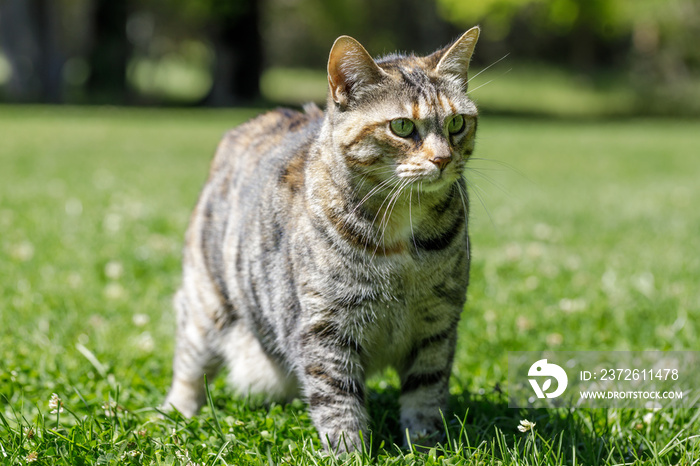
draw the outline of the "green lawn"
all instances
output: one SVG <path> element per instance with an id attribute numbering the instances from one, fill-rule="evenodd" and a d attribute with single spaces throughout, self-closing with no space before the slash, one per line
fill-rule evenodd
<path id="1" fill-rule="evenodd" d="M 223 131 L 256 113 L 252 110 L 131 110 L 107 108 L 0 107 L 0 464 L 23 464 L 37 457 L 36 464 L 431 464 L 691 464 L 700 457 L 700 413 L 697 409 L 631 410 L 511 410 L 504 394 L 508 351 L 553 349 L 570 350 L 699 350 L 700 333 L 700 168 L 698 122 L 665 120 L 595 121 L 481 118 L 476 158 L 471 166 L 473 270 L 452 381 L 452 412 L 446 418 L 451 441 L 427 454 L 398 449 L 396 376 L 392 372 L 372 381 L 369 402 L 374 428 L 371 451 L 347 457 L 324 457 L 302 402 L 269 406 L 233 397 L 219 378 L 211 387 L 211 404 L 194 420 L 159 418 L 154 410 L 168 389 L 175 323 L 169 302 L 179 280 L 180 250 L 188 216 L 207 173 L 209 160 Z M 52 414 L 48 403 L 54 392 L 62 399 L 64 412 Z M 537 423 L 533 431 L 521 434 L 516 427 L 525 418 Z"/>

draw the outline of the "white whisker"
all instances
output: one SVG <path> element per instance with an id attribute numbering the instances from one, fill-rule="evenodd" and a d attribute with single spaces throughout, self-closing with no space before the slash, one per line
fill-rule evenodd
<path id="1" fill-rule="evenodd" d="M 469 216 L 468 210 L 467 203 L 468 205 L 467 198 L 467 194 L 463 191 L 467 188 L 458 182 L 457 184 L 458 190 L 458 194 L 459 192 L 461 202 L 463 206 L 463 210 L 465 217 L 465 221 L 468 221 L 468 214 Z M 464 181 L 465 181 L 466 184 L 466 178 Z"/>
<path id="2" fill-rule="evenodd" d="M 379 230 L 383 229 L 382 228 L 382 223 L 387 211 L 393 197 L 396 192 L 400 191 L 401 184 L 397 182 L 391 189 L 388 195 L 384 199 L 378 208 L 374 218 L 373 219 L 371 225 L 373 227 L 385 203 L 387 203 L 387 207 L 381 222 L 380 220 Z M 379 246 L 379 244 L 383 239 L 383 235 L 378 240 L 377 238 L 378 231 L 374 238 L 377 243 L 375 250 L 372 257 L 373 259 Z M 389 203 L 386 202 L 389 201 Z"/>
<path id="3" fill-rule="evenodd" d="M 469 78 L 467 82 L 469 83 L 470 81 L 497 64 L 509 56 L 509 53 L 508 53 L 502 57 L 486 67 L 474 75 Z"/>
<path id="4" fill-rule="evenodd" d="M 464 179 L 468 186 L 473 188 L 474 193 L 487 214 L 493 226 L 495 226 L 493 219 L 490 212 L 485 203 L 481 194 L 485 192 L 475 183 L 469 181 L 465 176 Z"/>
<path id="5" fill-rule="evenodd" d="M 353 209 L 350 213 L 353 213 L 372 196 L 386 187 L 392 184 L 395 180 L 391 178 L 388 178 L 376 186 L 371 189 L 363 198 Z"/>
<path id="6" fill-rule="evenodd" d="M 469 91 L 468 90 L 468 94 L 472 93 L 477 90 L 489 84 L 498 78 L 495 78 L 490 80 L 485 83 L 480 85 L 473 89 Z M 510 72 L 513 69 L 510 69 L 503 73 L 499 76 L 497 77 L 500 77 Z"/>
<path id="7" fill-rule="evenodd" d="M 410 182 L 409 180 L 405 180 L 399 184 L 397 189 L 392 194 L 388 203 L 386 207 L 381 221 L 379 227 L 381 230 L 381 235 L 379 241 L 385 248 L 385 238 L 386 230 L 390 221 L 393 211 L 400 198 L 402 192 L 405 188 Z M 379 245 L 378 244 L 376 249 L 375 247 L 375 254 L 377 249 Z"/>
<path id="8" fill-rule="evenodd" d="M 410 189 L 409 200 L 409 223 L 411 232 L 411 236 L 417 255 L 418 253 L 417 242 L 416 242 L 412 221 L 412 199 L 413 187 L 412 185 Z M 420 201 L 420 190 L 418 193 L 419 199 Z"/>
<path id="9" fill-rule="evenodd" d="M 503 185 L 499 183 L 491 177 L 483 173 L 477 168 L 470 167 L 466 169 L 470 173 L 477 175 L 497 188 L 507 195 L 511 197 L 511 194 Z"/>

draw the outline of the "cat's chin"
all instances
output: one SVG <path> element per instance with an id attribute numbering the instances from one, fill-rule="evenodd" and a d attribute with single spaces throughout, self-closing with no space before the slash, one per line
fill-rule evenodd
<path id="1" fill-rule="evenodd" d="M 458 179 L 458 177 L 449 177 L 442 176 L 428 180 L 421 181 L 417 183 L 419 188 L 420 192 L 427 193 L 437 193 L 441 191 L 447 191 Z"/>
<path id="2" fill-rule="evenodd" d="M 435 193 L 446 189 L 451 183 L 449 183 L 444 180 L 439 179 L 435 181 L 429 182 L 425 182 L 420 185 L 420 191 L 424 193 Z"/>

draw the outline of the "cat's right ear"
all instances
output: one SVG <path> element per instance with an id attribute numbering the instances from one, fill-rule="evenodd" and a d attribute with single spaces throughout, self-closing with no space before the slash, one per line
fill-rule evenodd
<path id="1" fill-rule="evenodd" d="M 334 101 L 341 106 L 347 106 L 357 88 L 364 85 L 377 83 L 386 76 L 385 72 L 378 66 L 360 43 L 351 37 L 347 36 L 340 36 L 334 43 L 330 53 L 328 64 L 328 79 L 331 95 Z"/>
<path id="2" fill-rule="evenodd" d="M 468 79 L 467 75 L 471 58 L 476 44 L 480 34 L 480 28 L 477 26 L 470 29 L 449 47 L 433 54 L 433 57 L 440 59 L 435 69 L 439 75 L 445 76 L 451 78 L 461 86 L 466 93 L 468 83 Z"/>

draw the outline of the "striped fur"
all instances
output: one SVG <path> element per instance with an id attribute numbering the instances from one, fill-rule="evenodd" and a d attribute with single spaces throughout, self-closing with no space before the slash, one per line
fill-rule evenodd
<path id="1" fill-rule="evenodd" d="M 468 63 L 479 33 L 474 27 L 451 46 L 426 57 L 394 55 L 373 61 L 359 43 L 345 36 L 336 40 L 329 59 L 329 100 L 326 112 L 309 105 L 303 113 L 284 109 L 268 112 L 228 133 L 219 147 L 186 235 L 182 285 L 175 298 L 178 324 L 173 383 L 164 405 L 191 417 L 204 402 L 203 375 L 211 380 L 222 366 L 227 367 L 231 384 L 242 393 L 266 393 L 270 398 L 287 399 L 300 394 L 307 400 L 312 419 L 326 448 L 343 451 L 360 448 L 360 430 L 367 438 L 366 377 L 391 364 L 401 376 L 401 424 L 414 438 L 438 431 L 446 403 L 458 321 L 465 302 L 469 268 L 468 203 L 463 170 L 474 147 L 477 110 L 466 95 Z M 392 133 L 390 121 L 399 118 L 411 119 L 416 131 L 406 138 Z M 463 130 L 450 135 L 447 125 L 455 115 L 464 115 Z"/>

